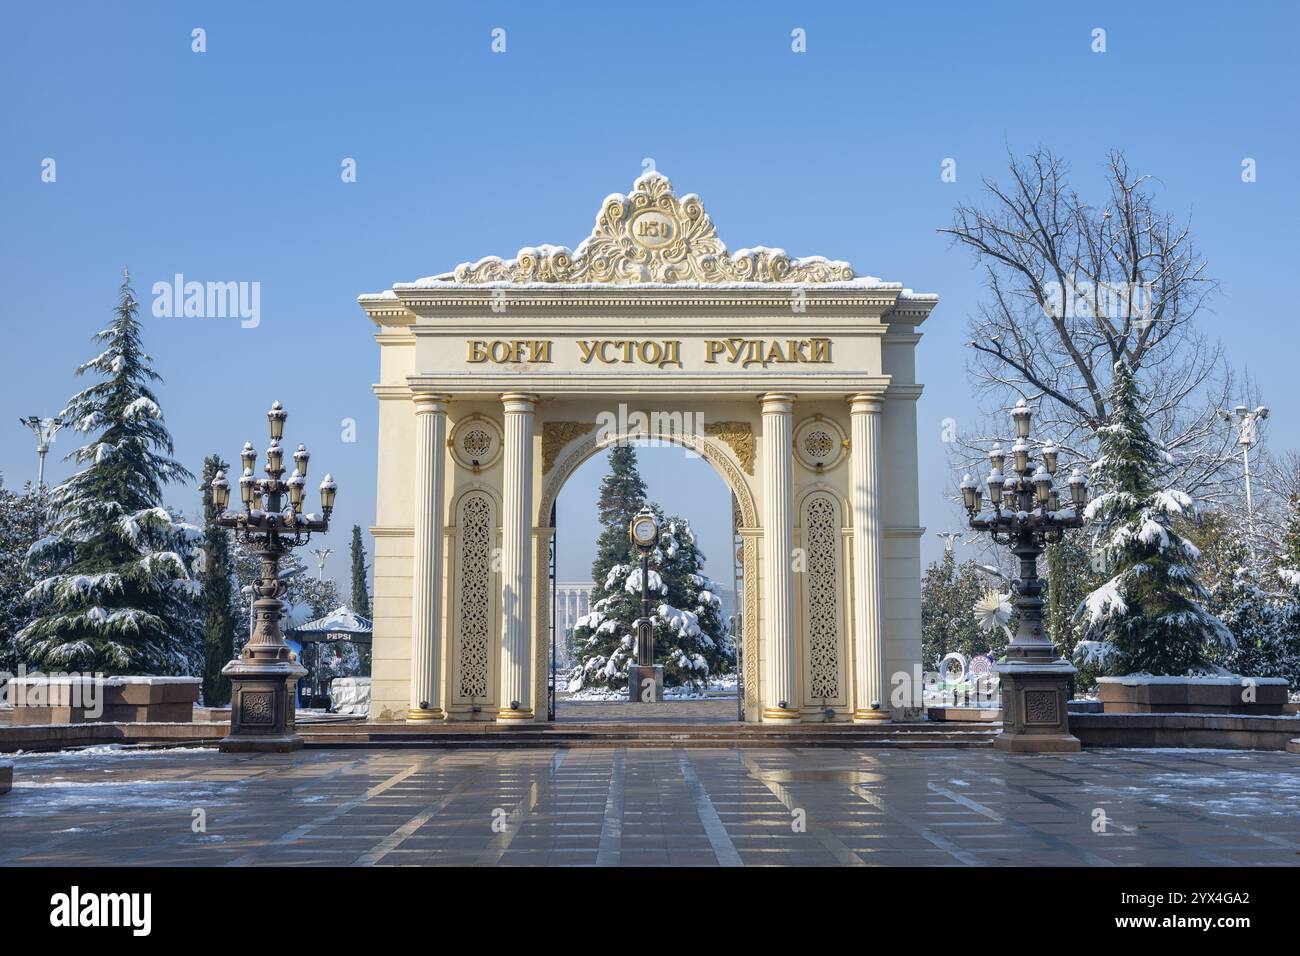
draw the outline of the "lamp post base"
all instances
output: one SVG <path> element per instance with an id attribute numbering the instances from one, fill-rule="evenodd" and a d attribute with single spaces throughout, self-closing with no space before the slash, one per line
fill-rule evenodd
<path id="1" fill-rule="evenodd" d="M 994 748 L 1007 753 L 1068 753 L 1081 751 L 1081 742 L 1069 732 L 1067 706 L 1070 679 L 1077 671 L 1067 660 L 1001 661 L 997 666 L 1001 685 L 1004 729 L 994 740 Z"/>
<path id="2" fill-rule="evenodd" d="M 231 723 L 229 735 L 218 743 L 222 753 L 241 753 L 258 752 L 285 753 L 302 749 L 305 741 L 295 732 L 296 681 L 306 674 L 306 669 L 295 662 L 255 663 L 236 659 L 222 670 L 232 681 Z"/>

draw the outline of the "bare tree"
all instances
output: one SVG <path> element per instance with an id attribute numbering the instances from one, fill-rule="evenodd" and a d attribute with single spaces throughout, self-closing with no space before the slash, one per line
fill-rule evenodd
<path id="1" fill-rule="evenodd" d="M 1193 244 L 1188 227 L 1154 207 L 1150 177 L 1132 172 L 1122 152 L 1111 153 L 1105 174 L 1109 193 L 1103 205 L 1090 205 L 1069 186 L 1066 162 L 1042 148 L 1022 160 L 1010 157 L 1008 184 L 985 179 L 987 206 L 958 205 L 951 228 L 940 230 L 974 251 L 986 277 L 987 296 L 970 320 L 972 357 L 967 370 L 980 393 L 1004 409 L 1022 397 L 1038 405 L 1037 434 L 1052 438 L 1074 457 L 1091 458 L 1096 430 L 1108 417 L 1107 391 L 1115 363 L 1123 360 L 1137 371 L 1154 431 L 1175 458 L 1177 485 L 1203 498 L 1218 496 L 1235 468 L 1231 434 L 1216 418 L 1216 410 L 1230 404 L 1235 383 L 1218 344 L 1197 329 L 1196 316 L 1217 286 Z M 963 441 L 968 457 L 994 436 L 966 436 Z"/>

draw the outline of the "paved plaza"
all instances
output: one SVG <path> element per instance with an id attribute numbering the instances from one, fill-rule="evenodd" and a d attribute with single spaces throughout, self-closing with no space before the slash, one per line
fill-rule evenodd
<path id="1" fill-rule="evenodd" d="M 291 755 L 226 756 L 210 749 L 88 751 L 18 756 L 14 791 L 0 799 L 0 864 L 326 865 L 495 864 L 536 865 L 1292 865 L 1300 863 L 1300 767 L 1294 755 L 1261 752 L 1104 750 L 1057 756 L 1013 757 L 995 751 L 743 749 L 310 750 Z"/>

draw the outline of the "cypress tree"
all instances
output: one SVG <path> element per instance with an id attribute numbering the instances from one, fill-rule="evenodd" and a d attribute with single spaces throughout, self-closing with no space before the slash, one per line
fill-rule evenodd
<path id="1" fill-rule="evenodd" d="M 234 656 L 236 621 L 233 606 L 233 579 L 234 569 L 227 532 L 217 524 L 218 512 L 212 501 L 211 482 L 217 471 L 228 471 L 229 466 L 215 453 L 205 458 L 201 487 L 205 540 L 204 559 L 201 579 L 203 590 L 205 666 L 203 676 L 203 700 L 209 707 L 227 703 L 230 698 L 230 682 L 221 670 Z"/>
<path id="2" fill-rule="evenodd" d="M 352 530 L 351 551 L 351 606 L 353 611 L 365 618 L 371 618 L 371 608 L 368 587 L 368 570 L 361 529 L 360 525 L 354 525 Z"/>

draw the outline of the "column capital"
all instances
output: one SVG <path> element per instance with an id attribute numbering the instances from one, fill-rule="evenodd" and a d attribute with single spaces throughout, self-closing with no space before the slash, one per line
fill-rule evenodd
<path id="1" fill-rule="evenodd" d="M 860 392 L 848 396 L 852 414 L 878 414 L 883 410 L 884 392 Z"/>
<path id="2" fill-rule="evenodd" d="M 778 413 L 791 411 L 796 398 L 795 394 L 782 392 L 766 392 L 758 396 L 763 408 L 763 413 Z"/>
<path id="3" fill-rule="evenodd" d="M 500 397 L 506 412 L 525 413 L 532 413 L 540 399 L 537 394 L 524 392 L 505 392 Z"/>
<path id="4" fill-rule="evenodd" d="M 444 393 L 421 391 L 413 391 L 411 397 L 416 409 L 416 414 L 439 412 L 445 412 L 447 404 L 450 400 L 450 396 Z"/>

